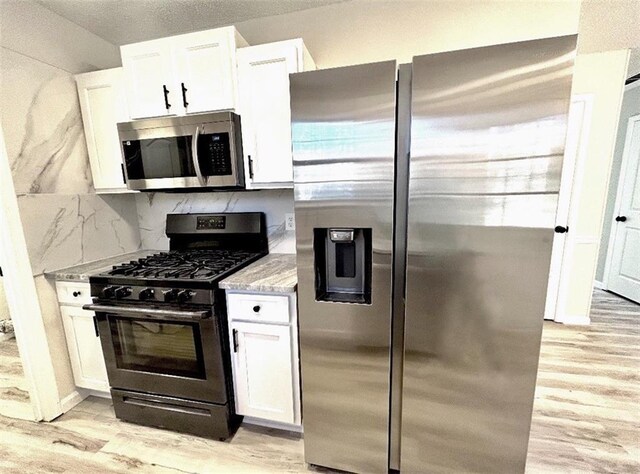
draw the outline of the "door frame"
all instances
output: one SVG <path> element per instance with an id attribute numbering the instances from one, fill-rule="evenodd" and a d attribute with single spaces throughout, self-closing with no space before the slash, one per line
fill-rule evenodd
<path id="1" fill-rule="evenodd" d="M 51 420 L 60 415 L 62 411 L 55 374 L 34 278 L 28 254 L 11 171 L 8 159 L 3 132 L 0 127 L 0 259 L 3 267 L 5 291 L 25 377 L 29 388 L 29 395 L 35 421 Z"/>
<path id="2" fill-rule="evenodd" d="M 557 225 L 567 225 L 569 229 L 560 248 L 552 250 L 552 258 L 555 251 L 561 253 L 555 264 L 554 259 L 550 262 L 549 283 L 545 305 L 544 319 L 561 322 L 565 319 L 563 311 L 566 306 L 566 295 L 574 245 L 580 240 L 575 234 L 577 216 L 576 199 L 581 193 L 585 162 L 590 129 L 594 98 L 593 94 L 576 94 L 571 97 L 571 104 L 582 103 L 582 109 L 581 124 L 579 134 L 575 139 L 575 152 L 570 157 L 570 161 L 566 161 L 567 155 L 564 157 L 556 218 L 561 215 L 567 220 Z"/>
<path id="3" fill-rule="evenodd" d="M 619 215 L 625 181 L 629 172 L 629 165 L 632 134 L 631 132 L 637 121 L 640 127 L 640 113 L 632 116 L 627 120 L 627 124 L 625 137 L 625 141 L 621 163 L 620 174 L 617 185 L 616 195 L 613 215 Z M 603 279 L 603 285 L 604 289 L 609 289 L 609 283 L 615 244 L 615 237 L 617 233 L 612 224 L 611 230 L 609 234 Z M 634 87 L 640 86 L 640 81 L 637 81 L 631 85 L 633 86 L 626 89 L 625 92 Z"/>

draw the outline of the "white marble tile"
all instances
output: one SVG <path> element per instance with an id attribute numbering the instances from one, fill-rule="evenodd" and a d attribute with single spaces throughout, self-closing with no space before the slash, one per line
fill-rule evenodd
<path id="1" fill-rule="evenodd" d="M 0 84 L 0 106 L 4 136 L 17 194 L 30 193 L 90 193 L 93 187 L 74 76 L 65 71 L 4 48 L 0 48 L 0 62 L 3 66 Z"/>
<path id="2" fill-rule="evenodd" d="M 76 195 L 27 194 L 18 196 L 18 202 L 32 267 L 34 275 L 85 262 L 134 251 L 140 248 L 140 235 L 138 229 L 135 201 L 132 195 L 104 195 L 86 194 Z"/>
<path id="3" fill-rule="evenodd" d="M 165 234 L 166 215 L 172 213 L 262 212 L 266 214 L 269 242 L 269 251 L 273 253 L 295 253 L 295 231 L 285 231 L 285 214 L 293 212 L 293 190 L 265 190 L 251 192 L 166 193 L 140 193 L 136 197 L 142 244 L 142 248 L 163 249 L 168 248 L 168 240 Z"/>

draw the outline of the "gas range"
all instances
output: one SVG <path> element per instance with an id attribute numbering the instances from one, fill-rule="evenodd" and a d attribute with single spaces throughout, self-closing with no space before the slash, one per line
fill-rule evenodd
<path id="1" fill-rule="evenodd" d="M 133 261 L 115 266 L 110 270 L 91 277 L 93 295 L 103 300 L 140 301 L 160 303 L 197 304 L 211 304 L 213 295 L 219 281 L 265 255 L 267 251 L 259 252 L 236 250 L 204 249 L 187 249 L 162 252 Z"/>
<path id="2" fill-rule="evenodd" d="M 94 304 L 84 305 L 85 310 L 95 311 L 94 323 L 103 350 L 115 413 L 120 420 L 165 428 L 207 437 L 224 439 L 231 435 L 239 423 L 240 417 L 235 415 L 224 291 L 218 288 L 219 281 L 268 253 L 265 216 L 261 213 L 228 213 L 224 214 L 171 214 L 167 216 L 166 233 L 170 240 L 170 250 L 116 266 L 106 272 L 89 277 Z"/>

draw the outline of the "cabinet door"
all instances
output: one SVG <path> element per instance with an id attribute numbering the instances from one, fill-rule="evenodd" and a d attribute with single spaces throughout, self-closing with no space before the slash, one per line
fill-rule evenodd
<path id="1" fill-rule="evenodd" d="M 292 186 L 293 175 L 291 144 L 291 124 L 289 85 L 289 74 L 300 71 L 302 67 L 298 47 L 294 44 L 288 42 L 276 45 L 264 45 L 238 49 L 239 95 L 243 142 L 245 160 L 250 163 L 247 175 L 253 188 L 268 187 L 287 187 Z M 285 186 L 275 186 L 284 182 Z"/>
<path id="2" fill-rule="evenodd" d="M 109 386 L 103 354 L 99 338 L 96 334 L 93 320 L 94 312 L 84 310 L 80 307 L 68 306 L 60 306 L 61 312 L 75 383 L 78 387 L 108 392 Z"/>
<path id="3" fill-rule="evenodd" d="M 175 114 L 181 104 L 180 93 L 175 86 L 173 76 L 170 43 L 169 39 L 158 40 L 122 46 L 121 51 L 124 75 L 124 80 L 131 119 L 170 115 Z M 165 87 L 168 95 L 165 102 Z"/>
<path id="4" fill-rule="evenodd" d="M 175 97 L 176 103 L 185 113 L 193 113 L 229 109 L 235 109 L 235 43 L 231 34 L 232 30 L 226 29 L 206 31 L 183 35 L 172 38 L 172 50 L 176 82 L 180 97 Z"/>
<path id="5" fill-rule="evenodd" d="M 94 186 L 97 192 L 117 191 L 127 191 L 122 169 L 122 160 L 117 129 L 117 123 L 129 120 L 124 89 L 122 68 L 111 69 L 83 74 L 76 76 L 77 87 Z"/>
<path id="6" fill-rule="evenodd" d="M 286 423 L 294 423 L 294 396 L 291 327 L 254 323 L 231 323 L 231 346 L 233 353 L 234 382 L 236 394 L 236 410 L 238 414 Z"/>

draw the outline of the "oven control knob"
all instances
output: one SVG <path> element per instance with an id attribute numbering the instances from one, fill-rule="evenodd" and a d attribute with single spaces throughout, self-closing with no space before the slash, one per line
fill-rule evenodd
<path id="1" fill-rule="evenodd" d="M 178 295 L 179 291 L 178 289 L 171 289 L 162 292 L 163 294 L 163 298 L 165 302 L 169 302 L 177 300 Z"/>
<path id="2" fill-rule="evenodd" d="M 183 290 L 179 292 L 177 296 L 178 302 L 183 303 L 187 302 L 187 301 L 191 300 L 194 294 L 191 290 Z"/>
<path id="3" fill-rule="evenodd" d="M 131 295 L 132 291 L 131 287 L 126 287 L 122 286 L 124 287 L 120 287 L 115 290 L 115 295 L 116 299 L 119 299 L 127 297 Z"/>
<path id="4" fill-rule="evenodd" d="M 104 288 L 102 292 L 103 297 L 108 298 L 114 298 L 115 296 L 115 292 L 117 288 L 116 286 L 108 286 Z"/>
<path id="5" fill-rule="evenodd" d="M 154 298 L 155 293 L 153 288 L 146 288 L 142 290 L 141 290 L 138 295 L 139 300 L 153 300 Z"/>

